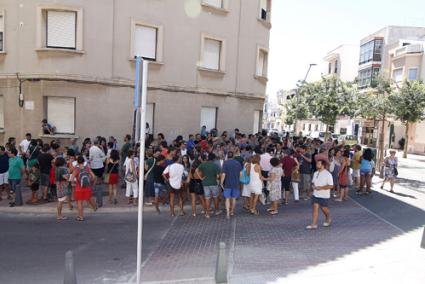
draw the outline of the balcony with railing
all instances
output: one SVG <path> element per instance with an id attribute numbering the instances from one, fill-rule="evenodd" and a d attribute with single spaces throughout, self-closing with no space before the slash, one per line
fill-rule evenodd
<path id="1" fill-rule="evenodd" d="M 423 44 L 411 44 L 413 45 L 408 45 L 395 49 L 394 54 L 395 57 L 401 56 L 409 54 L 420 54 L 424 52 L 424 49 Z"/>

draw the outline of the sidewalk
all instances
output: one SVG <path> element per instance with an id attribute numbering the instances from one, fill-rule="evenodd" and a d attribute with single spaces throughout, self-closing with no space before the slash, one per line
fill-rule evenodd
<path id="1" fill-rule="evenodd" d="M 0 213 L 25 213 L 44 214 L 46 213 L 55 214 L 56 210 L 57 202 L 52 202 L 41 204 L 33 205 L 26 202 L 31 199 L 31 190 L 27 186 L 23 186 L 22 189 L 24 204 L 25 205 L 17 207 L 9 208 L 9 202 L 4 194 L 3 199 L 0 203 Z M 137 212 L 137 206 L 129 205 L 128 200 L 125 196 L 125 189 L 118 187 L 117 194 L 118 205 L 110 204 L 108 198 L 108 190 L 107 185 L 102 185 L 103 189 L 103 206 L 96 211 L 96 214 L 101 213 L 126 213 Z M 65 214 L 72 211 L 68 209 L 68 204 L 64 204 L 63 210 Z M 155 209 L 151 206 L 145 206 L 145 210 L 149 210 L 153 211 Z M 76 211 L 76 202 L 72 202 L 74 207 L 73 211 Z M 84 211 L 88 213 L 89 214 L 93 211 L 89 209 Z M 39 196 L 41 194 L 40 189 L 38 192 Z M 89 205 L 85 205 L 87 209 Z"/>

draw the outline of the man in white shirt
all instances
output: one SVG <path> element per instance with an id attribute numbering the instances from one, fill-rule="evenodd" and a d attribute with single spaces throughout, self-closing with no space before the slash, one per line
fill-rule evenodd
<path id="1" fill-rule="evenodd" d="M 96 182 L 94 190 L 96 198 L 96 202 L 98 207 L 102 207 L 103 205 L 103 192 L 101 186 L 98 185 L 102 183 L 102 179 L 104 171 L 104 162 L 106 158 L 106 156 L 104 152 L 100 149 L 99 144 L 99 140 L 95 139 L 93 143 L 93 145 L 89 150 L 89 164 L 91 169 L 95 175 L 96 177 Z"/>
<path id="2" fill-rule="evenodd" d="M 27 133 L 25 137 L 26 137 L 25 139 L 20 142 L 19 147 L 19 153 L 22 158 L 23 158 L 24 162 L 25 162 L 28 157 L 27 158 L 27 153 L 31 140 L 32 136 L 31 133 Z"/>
<path id="3" fill-rule="evenodd" d="M 183 202 L 184 198 L 184 191 L 181 189 L 182 185 L 182 179 L 184 171 L 184 167 L 179 161 L 178 156 L 173 156 L 173 164 L 170 165 L 164 170 L 163 175 L 165 181 L 168 186 L 170 195 L 170 208 L 171 216 L 173 217 L 175 216 L 174 205 L 174 198 L 175 194 L 178 194 L 179 200 L 179 206 L 181 210 L 180 217 L 185 215 Z"/>
<path id="4" fill-rule="evenodd" d="M 316 165 L 317 171 L 314 173 L 312 181 L 312 187 L 313 191 L 312 198 L 313 220 L 312 224 L 307 226 L 306 229 L 313 230 L 318 228 L 318 216 L 319 206 L 322 211 L 326 219 L 322 226 L 329 227 L 331 224 L 331 219 L 328 204 L 330 197 L 330 191 L 333 187 L 333 178 L 330 172 L 326 168 L 326 163 L 321 160 L 317 160 Z"/>
<path id="5" fill-rule="evenodd" d="M 272 167 L 270 161 L 273 157 L 272 154 L 274 150 L 272 147 L 268 147 L 265 153 L 260 156 L 260 159 L 261 173 L 264 179 L 269 177 L 269 172 L 271 171 Z M 269 193 L 267 189 L 267 180 L 263 181 L 263 189 L 267 197 Z M 266 201 L 267 203 L 267 198 L 266 199 L 265 203 Z"/>

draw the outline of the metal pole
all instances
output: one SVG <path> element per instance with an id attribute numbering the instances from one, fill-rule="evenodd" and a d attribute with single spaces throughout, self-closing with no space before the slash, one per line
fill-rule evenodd
<path id="1" fill-rule="evenodd" d="M 65 255 L 65 265 L 64 284 L 77 284 L 76 271 L 75 272 L 74 260 L 72 251 L 67 251 Z"/>
<path id="2" fill-rule="evenodd" d="M 146 115 L 147 94 L 148 72 L 148 61 L 143 59 L 142 76 L 141 96 L 140 117 L 140 142 L 139 165 L 139 186 L 138 221 L 137 244 L 137 284 L 141 284 L 141 271 L 142 255 L 142 251 L 143 215 L 144 191 L 144 168 L 145 146 Z"/>

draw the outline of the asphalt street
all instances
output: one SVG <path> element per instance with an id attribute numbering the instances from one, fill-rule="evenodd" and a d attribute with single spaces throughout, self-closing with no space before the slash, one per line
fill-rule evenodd
<path id="1" fill-rule="evenodd" d="M 0 215 L 1 232 L 0 243 L 0 283 L 18 284 L 27 283 L 39 284 L 62 283 L 64 274 L 64 261 L 65 251 L 73 250 L 79 283 L 126 283 L 134 274 L 136 267 L 136 248 L 137 214 L 100 214 L 87 216 L 85 222 L 78 222 L 73 219 L 57 222 L 52 215 L 30 215 L 26 214 L 16 215 Z M 144 219 L 144 254 L 145 258 L 155 249 L 170 224 L 170 217 L 163 215 Z"/>

